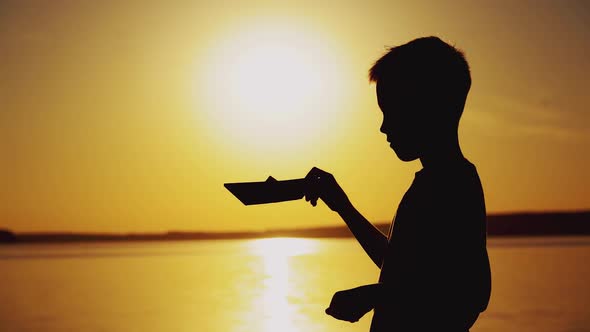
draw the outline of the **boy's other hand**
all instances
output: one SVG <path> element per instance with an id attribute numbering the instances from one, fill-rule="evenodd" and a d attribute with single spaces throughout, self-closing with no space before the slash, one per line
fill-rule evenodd
<path id="1" fill-rule="evenodd" d="M 308 201 L 314 206 L 316 206 L 318 198 L 321 198 L 330 209 L 337 212 L 341 212 L 350 206 L 350 202 L 347 196 L 335 179 L 333 175 L 314 166 L 309 172 L 305 178 L 307 181 L 307 185 L 305 197 L 306 201 Z"/>
<path id="2" fill-rule="evenodd" d="M 325 310 L 326 314 L 330 315 L 337 319 L 355 323 L 357 321 L 368 312 L 374 308 L 375 302 L 375 294 L 378 284 L 374 284 L 372 285 L 367 285 L 347 290 L 340 291 L 335 293 L 332 299 L 329 307 Z"/>

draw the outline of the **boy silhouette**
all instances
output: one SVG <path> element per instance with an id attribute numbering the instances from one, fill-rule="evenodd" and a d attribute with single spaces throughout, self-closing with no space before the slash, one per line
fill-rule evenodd
<path id="1" fill-rule="evenodd" d="M 388 236 L 384 235 L 357 211 L 332 175 L 315 167 L 306 176 L 308 184 L 306 199 L 315 207 L 319 198 L 340 215 L 371 259 L 381 270 L 378 283 L 341 291 L 335 293 L 326 313 L 338 319 L 353 322 L 359 320 L 366 312 L 375 309 L 370 332 L 389 331 L 468 331 L 482 311 L 486 309 L 491 291 L 490 267 L 486 247 L 486 212 L 482 186 L 475 166 L 463 156 L 458 139 L 458 126 L 471 83 L 469 66 L 461 51 L 435 37 L 424 37 L 392 48 L 371 67 L 369 74 L 370 81 L 375 82 L 378 104 L 383 114 L 381 131 L 400 160 L 405 161 L 420 160 L 423 169 L 415 173 L 415 178 L 400 202 Z"/>

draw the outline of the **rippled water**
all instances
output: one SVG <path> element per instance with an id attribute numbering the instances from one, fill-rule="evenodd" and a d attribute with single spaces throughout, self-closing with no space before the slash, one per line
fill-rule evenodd
<path id="1" fill-rule="evenodd" d="M 375 282 L 379 272 L 354 240 L 263 239 L 256 240 L 138 243 L 112 243 L 0 246 L 0 331 L 255 331 L 259 332 L 282 331 L 368 331 L 371 313 L 355 324 L 337 321 L 323 313 L 335 291 Z M 590 330 L 590 237 L 491 239 L 489 245 L 493 279 L 493 293 L 488 311 L 481 315 L 472 331 L 552 331 L 582 332 Z"/>

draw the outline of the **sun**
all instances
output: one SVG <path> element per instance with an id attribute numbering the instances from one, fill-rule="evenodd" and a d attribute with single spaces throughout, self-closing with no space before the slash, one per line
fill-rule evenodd
<path id="1" fill-rule="evenodd" d="M 345 97 L 343 71 L 341 57 L 330 44 L 328 39 L 306 28 L 292 24 L 274 22 L 270 24 L 259 23 L 248 28 L 241 28 L 219 39 L 209 52 L 205 73 L 201 73 L 203 87 L 201 97 L 206 100 L 208 119 L 216 134 L 221 136 L 226 144 L 235 145 L 246 151 L 267 153 L 285 149 L 293 151 L 304 149 L 330 131 L 330 122 L 338 121 L 337 113 L 342 106 Z"/>

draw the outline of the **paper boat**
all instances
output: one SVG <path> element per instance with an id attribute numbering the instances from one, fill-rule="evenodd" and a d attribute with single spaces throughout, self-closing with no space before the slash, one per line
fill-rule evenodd
<path id="1" fill-rule="evenodd" d="M 224 186 L 245 205 L 263 204 L 280 202 L 300 199 L 304 197 L 305 193 L 305 179 L 296 179 L 279 181 L 271 177 L 269 177 L 266 181 L 258 182 L 225 183 Z"/>

